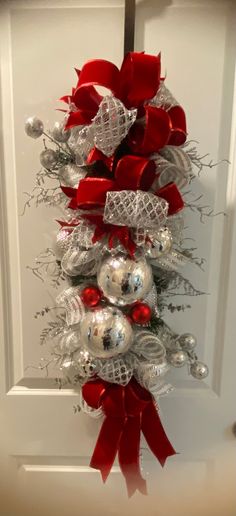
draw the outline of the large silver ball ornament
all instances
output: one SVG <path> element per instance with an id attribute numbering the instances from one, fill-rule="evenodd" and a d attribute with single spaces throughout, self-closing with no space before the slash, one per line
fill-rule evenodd
<path id="1" fill-rule="evenodd" d="M 189 333 L 185 333 L 185 334 L 180 335 L 177 340 L 178 343 L 181 347 L 182 348 L 186 350 L 192 350 L 196 347 L 197 343 L 197 340 L 195 336 Z"/>
<path id="2" fill-rule="evenodd" d="M 42 121 L 35 116 L 28 118 L 25 123 L 25 131 L 27 135 L 35 139 L 39 138 L 43 133 L 44 129 L 44 126 Z"/>
<path id="3" fill-rule="evenodd" d="M 181 367 L 185 365 L 187 361 L 188 358 L 186 353 L 185 352 L 181 350 L 176 350 L 178 351 L 173 351 L 169 356 L 169 361 L 172 366 L 177 367 Z"/>
<path id="4" fill-rule="evenodd" d="M 205 363 L 198 361 L 197 361 L 190 365 L 190 372 L 193 377 L 199 380 L 201 380 L 207 377 L 209 373 L 209 371 L 208 367 Z"/>
<path id="5" fill-rule="evenodd" d="M 42 151 L 40 155 L 40 162 L 42 166 L 46 169 L 50 169 L 54 167 L 56 165 L 57 161 L 57 153 L 52 149 L 46 149 Z"/>
<path id="6" fill-rule="evenodd" d="M 173 241 L 171 232 L 169 228 L 168 227 L 164 227 L 159 229 L 156 233 L 149 232 L 149 236 L 151 241 L 148 246 L 146 252 L 146 256 L 149 258 L 153 259 L 157 259 L 170 252 L 172 245 Z"/>
<path id="7" fill-rule="evenodd" d="M 133 335 L 132 327 L 131 326 L 127 319 L 120 310 L 110 307 L 105 308 L 86 313 L 80 324 L 81 334 L 81 338 L 88 351 L 94 356 L 100 358 L 109 358 L 127 351 L 132 343 Z"/>
<path id="8" fill-rule="evenodd" d="M 71 133 L 70 129 L 66 130 L 64 128 L 64 122 L 55 122 L 52 132 L 52 137 L 58 142 L 63 143 L 67 142 L 69 138 Z"/>
<path id="9" fill-rule="evenodd" d="M 152 271 L 150 266 L 144 257 L 132 259 L 130 257 L 120 253 L 116 255 L 112 255 L 103 260 L 98 270 L 97 279 L 98 284 L 104 295 L 113 305 L 124 306 L 144 298 L 151 289 L 153 282 Z"/>

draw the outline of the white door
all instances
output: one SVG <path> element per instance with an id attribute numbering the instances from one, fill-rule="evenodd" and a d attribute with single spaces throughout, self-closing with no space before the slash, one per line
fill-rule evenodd
<path id="1" fill-rule="evenodd" d="M 215 168 L 206 168 L 195 183 L 193 201 L 203 192 L 204 197 L 199 203 L 212 207 L 215 212 L 225 212 L 227 216 L 205 217 L 205 224 L 200 223 L 197 210 L 188 212 L 189 233 L 196 238 L 197 254 L 206 258 L 205 271 L 193 267 L 186 272 L 198 289 L 206 291 L 209 295 L 180 300 L 192 304 L 192 309 L 174 316 L 167 314 L 167 320 L 178 332 L 189 331 L 197 335 L 199 357 L 209 364 L 210 374 L 206 381 L 199 383 L 182 370 L 174 372 L 172 380 L 177 389 L 161 401 L 162 418 L 168 434 L 179 455 L 169 459 L 163 471 L 146 449 L 143 454 L 143 471 L 148 479 L 150 498 L 135 495 L 128 503 L 124 482 L 116 466 L 104 487 L 97 471 L 88 468 L 89 458 L 94 447 L 100 423 L 83 414 L 73 414 L 73 406 L 77 404 L 77 394 L 69 389 L 59 390 L 50 378 L 36 368 L 44 352 L 39 343 L 40 333 L 45 324 L 45 317 L 34 319 L 35 313 L 48 305 L 52 306 L 56 291 L 33 275 L 26 265 L 33 266 L 35 256 L 50 245 L 55 226 L 53 210 L 42 205 L 32 208 L 21 215 L 27 196 L 23 193 L 31 191 L 39 164 L 40 143 L 27 139 L 23 127 L 25 117 L 35 113 L 49 125 L 60 116 L 55 110 L 58 98 L 69 92 L 75 81 L 74 67 L 78 68 L 88 59 L 101 57 L 120 64 L 122 60 L 124 4 L 120 1 L 40 0 L 17 0 L 1 3 L 1 102 L 0 106 L 1 142 L 1 243 L 2 265 L 0 416 L 2 457 L 10 468 L 9 491 L 5 492 L 5 509 L 15 503 L 15 511 L 8 514 L 20 514 L 20 503 L 31 504 L 33 514 L 42 514 L 43 506 L 53 507 L 51 514 L 108 514 L 132 513 L 143 514 L 144 509 L 151 514 L 175 514 L 169 504 L 175 500 L 178 505 L 177 491 L 182 502 L 200 486 L 206 486 L 213 473 L 219 478 L 226 476 L 222 466 L 223 457 L 234 454 L 235 444 L 232 427 L 236 417 L 234 403 L 236 358 L 234 319 L 236 299 L 236 275 L 234 265 L 236 257 L 235 201 L 236 197 L 236 117 L 235 61 L 236 49 L 234 26 L 236 19 L 235 2 L 203 0 L 144 1 L 137 3 L 135 49 L 153 53 L 162 52 L 163 73 L 167 72 L 167 84 L 186 110 L 190 139 L 199 141 L 200 155 L 208 153 L 213 160 L 230 159 L 230 166 L 224 163 Z M 18 501 L 13 481 L 20 485 L 25 501 Z"/>

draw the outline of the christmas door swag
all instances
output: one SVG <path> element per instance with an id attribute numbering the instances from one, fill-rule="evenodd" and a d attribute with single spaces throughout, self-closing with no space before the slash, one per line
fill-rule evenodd
<path id="1" fill-rule="evenodd" d="M 35 139 L 45 134 L 49 142 L 39 156 L 44 171 L 37 176 L 38 187 L 43 177 L 59 181 L 59 186 L 48 190 L 41 188 L 41 201 L 52 205 L 61 203 L 64 215 L 57 221 L 59 225 L 54 252 L 56 261 L 55 266 L 60 269 L 60 278 L 66 279 L 68 286 L 57 296 L 57 304 L 62 314 L 46 335 L 51 338 L 51 356 L 69 382 L 79 389 L 79 408 L 93 417 L 104 417 L 90 465 L 101 471 L 103 481 L 107 479 L 117 453 L 121 470 L 125 478 L 129 496 L 137 490 L 146 494 L 146 481 L 142 478 L 139 462 L 141 432 L 153 453 L 162 465 L 175 451 L 167 437 L 159 417 L 157 399 L 173 388 L 164 378 L 171 366 L 180 367 L 186 364 L 193 378 L 202 379 L 208 375 L 207 365 L 199 361 L 195 352 L 196 338 L 190 333 L 176 334 L 163 320 L 166 296 L 170 290 L 177 291 L 183 277 L 177 270 L 192 258 L 182 245 L 184 198 L 184 190 L 194 177 L 192 170 L 193 152 L 186 143 L 187 132 L 185 112 L 167 88 L 161 73 L 161 57 L 133 52 L 126 55 L 120 70 L 113 63 L 99 59 L 88 61 L 77 73 L 78 81 L 71 94 L 61 98 L 65 105 L 63 122 L 56 122 L 50 134 L 45 133 L 42 121 L 35 116 L 27 119 L 25 126 L 26 133 Z M 107 94 L 101 96 L 99 86 L 107 89 Z"/>

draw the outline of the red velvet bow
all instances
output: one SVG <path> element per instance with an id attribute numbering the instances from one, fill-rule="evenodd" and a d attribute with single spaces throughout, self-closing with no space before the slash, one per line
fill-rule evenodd
<path id="1" fill-rule="evenodd" d="M 104 483 L 110 473 L 117 451 L 121 470 L 126 480 L 128 495 L 132 496 L 137 490 L 144 494 L 147 494 L 146 482 L 141 475 L 139 461 L 140 435 L 142 431 L 150 448 L 163 467 L 167 458 L 176 453 L 166 435 L 158 414 L 151 394 L 137 383 L 135 379 L 132 379 L 126 387 L 114 384 L 110 384 L 104 381 L 100 380 L 91 381 L 85 384 L 82 388 L 83 397 L 89 406 L 95 409 L 102 407 L 105 417 L 90 463 L 91 467 L 100 470 Z"/>
<path id="2" fill-rule="evenodd" d="M 96 59 L 86 62 L 80 71 L 76 70 L 79 77 L 77 85 L 72 91 L 72 95 L 68 95 L 60 98 L 65 102 L 73 105 L 73 109 L 70 113 L 66 125 L 66 129 L 79 125 L 90 124 L 97 113 L 102 97 L 94 87 L 101 86 L 107 88 L 113 95 L 121 100 L 127 108 L 139 108 L 138 116 L 145 116 L 145 122 L 141 124 L 139 119 L 134 123 L 128 136 L 128 143 L 135 154 L 147 155 L 158 150 L 168 143 L 172 145 L 182 145 L 186 139 L 186 125 L 185 114 L 181 106 L 167 107 L 168 111 L 164 109 L 146 105 L 147 101 L 153 98 L 156 94 L 160 85 L 160 54 L 156 56 L 142 53 L 132 52 L 126 55 L 120 70 L 112 63 L 105 60 Z"/>

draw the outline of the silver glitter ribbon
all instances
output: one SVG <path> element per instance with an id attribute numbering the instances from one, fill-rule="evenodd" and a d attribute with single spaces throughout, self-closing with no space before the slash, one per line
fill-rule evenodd
<path id="1" fill-rule="evenodd" d="M 58 175 L 60 183 L 63 185 L 74 188 L 78 187 L 78 185 L 81 179 L 85 178 L 87 171 L 80 167 L 72 163 L 68 163 L 70 164 L 65 165 L 58 170 Z"/>
<path id="2" fill-rule="evenodd" d="M 98 376 L 105 381 L 111 383 L 115 383 L 123 386 L 127 385 L 132 377 L 133 373 L 133 361 L 129 354 L 124 355 L 116 357 L 109 359 L 103 361 L 103 365 L 98 373 Z"/>
<path id="3" fill-rule="evenodd" d="M 189 262 L 190 262 L 189 258 L 177 251 L 172 249 L 168 254 L 164 255 L 163 256 L 156 259 L 151 259 L 150 262 L 152 266 L 155 266 L 160 267 L 166 270 L 177 270 L 180 266 L 184 266 Z"/>
<path id="4" fill-rule="evenodd" d="M 56 301 L 58 305 L 63 307 L 66 311 L 66 321 L 68 326 L 75 325 L 73 324 L 78 324 L 81 320 L 85 313 L 84 305 L 81 299 L 80 294 L 80 287 L 70 287 L 62 292 L 57 296 Z"/>
<path id="5" fill-rule="evenodd" d="M 149 105 L 152 105 L 156 107 L 165 109 L 167 111 L 172 108 L 179 105 L 178 101 L 175 98 L 168 88 L 166 86 L 164 80 L 161 80 L 159 88 L 155 96 L 149 101 L 148 102 Z"/>
<path id="6" fill-rule="evenodd" d="M 144 361 L 139 363 L 139 366 L 135 369 L 134 374 L 135 378 L 142 386 L 148 390 L 154 389 L 163 386 L 163 381 L 162 377 L 168 372 L 169 368 L 167 361 L 164 359 L 159 361 L 158 360 L 154 360 L 151 362 Z"/>
<path id="7" fill-rule="evenodd" d="M 139 330 L 135 332 L 134 342 L 132 346 L 131 351 L 137 355 L 143 357 L 148 360 L 152 361 L 153 360 L 160 360 L 165 358 L 166 352 L 165 347 L 159 336 L 147 330 Z"/>
<path id="8" fill-rule="evenodd" d="M 137 113 L 137 109 L 128 110 L 119 99 L 112 96 L 105 96 L 101 102 L 97 113 L 92 122 L 91 129 L 93 132 L 95 146 L 107 156 L 111 156 L 124 138 L 126 137 L 130 128 L 136 119 Z"/>
<path id="9" fill-rule="evenodd" d="M 164 225 L 167 217 L 168 207 L 167 201 L 153 194 L 138 190 L 137 191 L 125 190 L 120 191 L 111 191 L 107 193 L 103 219 L 104 222 L 122 226 L 135 227 L 159 228 L 160 226 Z"/>
<path id="10" fill-rule="evenodd" d="M 156 163 L 156 172 L 157 176 L 152 185 L 152 191 L 155 191 L 171 182 L 175 183 L 179 189 L 184 188 L 188 184 L 190 177 L 190 173 L 183 168 L 180 168 L 174 163 L 165 158 L 163 155 L 155 154 L 150 157 Z"/>

